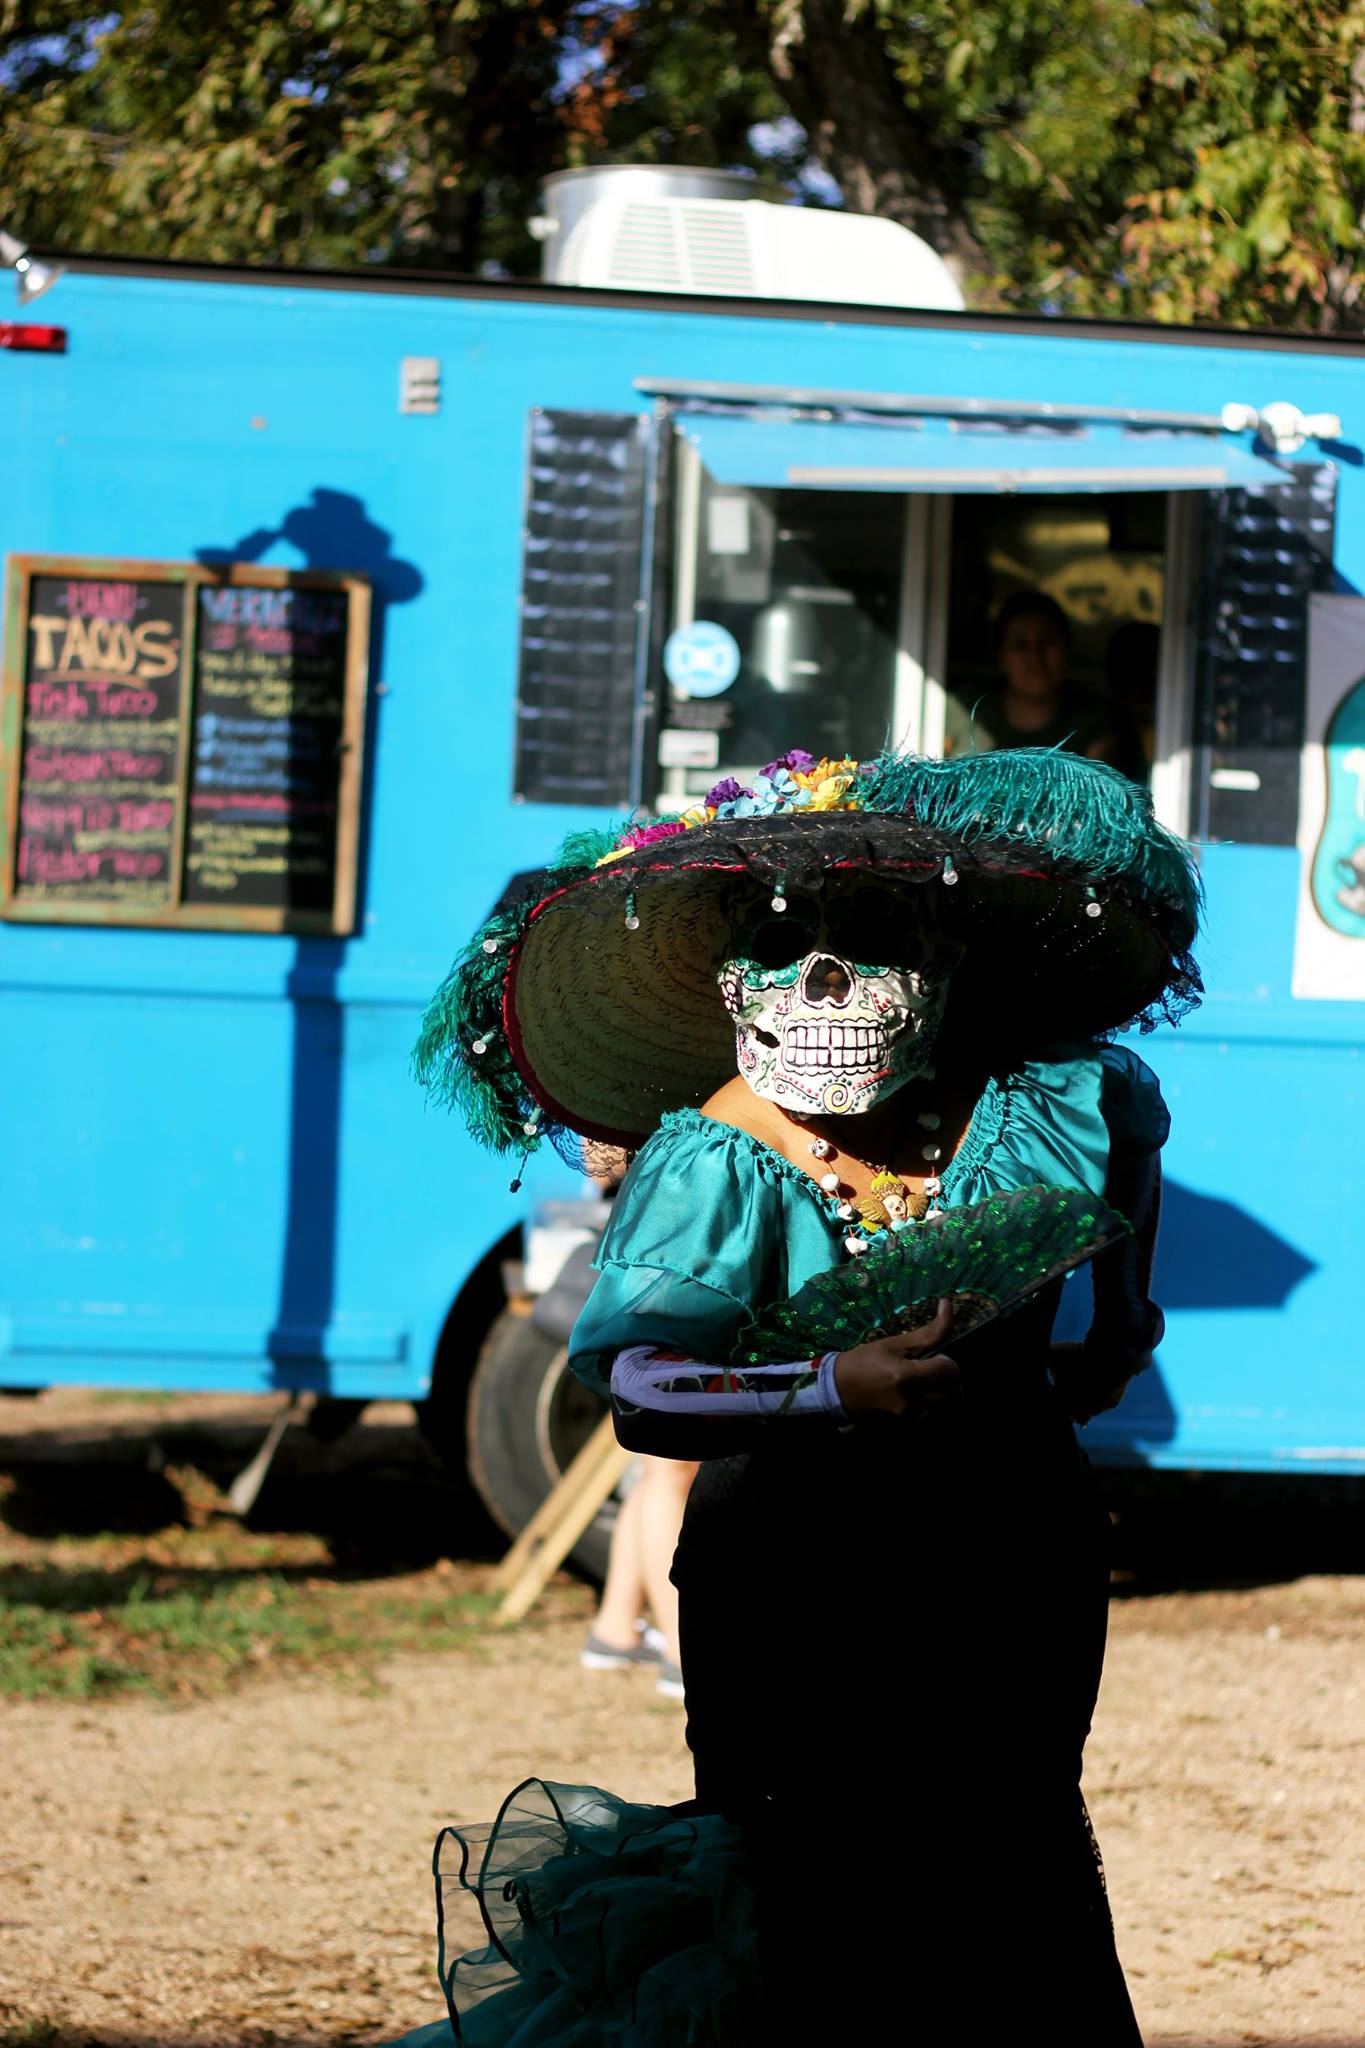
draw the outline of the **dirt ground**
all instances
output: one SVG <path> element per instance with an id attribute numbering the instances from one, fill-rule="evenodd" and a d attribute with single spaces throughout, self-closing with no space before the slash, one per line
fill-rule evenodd
<path id="1" fill-rule="evenodd" d="M 626 1796 L 668 1801 L 689 1790 L 680 1710 L 658 1700 L 645 1673 L 586 1674 L 575 1661 L 590 1602 L 585 1588 L 562 1582 L 528 1624 L 501 1636 L 485 1625 L 467 1647 L 394 1657 L 364 1686 L 318 1671 L 255 1678 L 218 1696 L 171 1703 L 152 1697 L 6 1702 L 0 1804 L 0 2043 L 33 2048 L 122 2043 L 159 2048 L 276 2043 L 285 2048 L 377 2043 L 439 2013 L 428 1853 L 441 1821 L 485 1817 L 528 1767 L 560 1780 L 603 1782 Z M 1320 1571 L 1278 1582 L 1151 1592 L 1138 1577 L 1116 1590 L 1106 1683 L 1088 1756 L 1087 1793 L 1105 1855 L 1122 1956 L 1151 2048 L 1365 2045 L 1365 1960 L 1359 1943 L 1365 1850 L 1365 1577 Z M 0 1456 L 33 1472 L 88 1434 L 92 1413 L 54 1395 L 36 1403 L 0 1402 Z M 166 1421 L 167 1408 L 100 1410 L 98 1428 L 134 1459 Z M 453 1599 L 480 1581 L 477 1563 L 437 1561 L 396 1576 Z"/>

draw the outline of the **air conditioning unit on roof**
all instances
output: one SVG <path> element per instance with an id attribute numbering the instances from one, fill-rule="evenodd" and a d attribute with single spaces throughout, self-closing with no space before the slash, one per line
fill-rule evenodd
<path id="1" fill-rule="evenodd" d="M 732 173 L 694 172 L 654 166 L 613 166 L 598 170 L 564 173 L 545 181 L 545 215 L 536 225 L 546 244 L 544 274 L 557 283 L 623 290 L 834 302 L 957 311 L 963 308 L 962 294 L 941 258 L 912 232 L 885 218 L 777 204 L 753 196 L 755 181 Z"/>

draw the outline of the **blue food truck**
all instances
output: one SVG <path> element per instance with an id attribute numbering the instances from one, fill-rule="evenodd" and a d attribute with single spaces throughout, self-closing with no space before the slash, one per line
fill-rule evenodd
<path id="1" fill-rule="evenodd" d="M 1157 1367 L 1086 1434 L 1098 1459 L 1187 1469 L 1365 1470 L 1365 1373 L 1355 1266 L 1365 1170 L 1365 355 L 1356 341 L 972 314 L 940 278 L 888 284 L 885 262 L 777 263 L 762 208 L 726 189 L 597 185 L 564 181 L 580 219 L 547 223 L 580 264 L 536 282 L 295 273 L 72 257 L 54 288 L 0 327 L 6 628 L 0 1383 L 290 1391 L 418 1401 L 509 1523 L 545 1488 L 590 1424 L 555 1343 L 524 1317 L 524 1226 L 546 1206 L 570 1239 L 594 1228 L 582 1183 L 546 1152 L 521 1187 L 418 1094 L 408 1064 L 421 1007 L 471 927 L 570 828 L 684 801 L 792 744 L 828 755 L 949 746 L 992 678 L 991 615 L 1013 590 L 1044 589 L 1070 621 L 1074 684 L 1120 710 L 1161 818 L 1198 842 L 1208 902 L 1203 1009 L 1142 1043 L 1174 1110 L 1157 1287 L 1169 1320 Z"/>

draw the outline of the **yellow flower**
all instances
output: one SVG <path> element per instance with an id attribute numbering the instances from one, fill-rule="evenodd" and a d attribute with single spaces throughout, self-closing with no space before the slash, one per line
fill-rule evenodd
<path id="1" fill-rule="evenodd" d="M 809 808 L 818 811 L 832 810 L 846 807 L 844 801 L 853 779 L 849 774 L 832 774 L 824 777 L 815 786 Z"/>
<path id="2" fill-rule="evenodd" d="M 810 770 L 802 773 L 796 779 L 811 792 L 812 803 L 806 808 L 817 811 L 858 808 L 857 800 L 845 801 L 856 775 L 858 762 L 845 756 L 839 759 L 824 758 Z"/>

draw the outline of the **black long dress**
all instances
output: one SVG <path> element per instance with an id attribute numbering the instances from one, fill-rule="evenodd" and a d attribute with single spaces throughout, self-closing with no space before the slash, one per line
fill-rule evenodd
<path id="1" fill-rule="evenodd" d="M 1078 1782 L 1102 1667 L 1107 1611 L 1107 1523 L 1070 1425 L 1045 1375 L 1046 1347 L 1055 1304 L 1049 1296 L 978 1342 L 961 1397 L 918 1420 L 775 1436 L 770 1447 L 704 1465 L 692 1493 L 675 1567 L 698 1805 L 742 1824 L 755 1872 L 765 1984 L 773 2041 L 1003 2042 L 1026 2036 L 1092 2048 L 1132 2048 L 1140 2039 L 1114 1946 L 1101 1870 Z"/>

